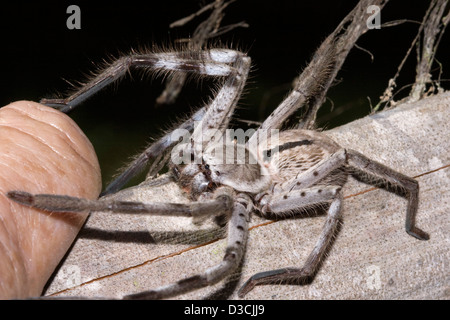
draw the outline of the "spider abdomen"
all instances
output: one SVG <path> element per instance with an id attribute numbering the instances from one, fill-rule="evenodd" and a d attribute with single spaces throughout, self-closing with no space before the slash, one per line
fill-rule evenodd
<path id="1" fill-rule="evenodd" d="M 313 131 L 296 129 L 279 132 L 278 139 L 270 139 L 261 143 L 264 148 L 260 148 L 259 153 L 260 158 L 268 169 L 272 178 L 274 184 L 282 184 L 296 178 L 300 174 L 313 167 L 323 160 L 328 158 L 334 153 L 338 151 L 341 147 L 333 141 L 321 133 Z M 335 171 L 322 181 L 318 181 L 317 185 L 327 185 L 332 184 L 341 186 L 345 183 L 347 174 L 343 168 Z M 271 157 L 266 157 L 268 152 Z"/>

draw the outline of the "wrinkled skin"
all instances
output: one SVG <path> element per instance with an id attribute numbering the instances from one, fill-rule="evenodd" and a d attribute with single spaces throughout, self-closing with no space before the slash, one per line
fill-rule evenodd
<path id="1" fill-rule="evenodd" d="M 91 199 L 97 198 L 101 190 L 101 181 L 99 164 L 92 145 L 75 123 L 65 114 L 34 102 L 26 101 L 19 101 L 0 108 L 0 298 L 4 299 L 29 297 L 41 295 L 44 285 L 70 246 L 87 217 L 87 213 L 78 214 L 66 213 L 50 213 L 22 206 L 7 199 L 5 193 L 11 190 L 22 190 L 34 193 L 64 194 Z"/>

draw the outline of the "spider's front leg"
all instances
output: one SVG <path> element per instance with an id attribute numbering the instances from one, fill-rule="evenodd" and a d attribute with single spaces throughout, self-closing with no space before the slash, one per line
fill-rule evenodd
<path id="1" fill-rule="evenodd" d="M 227 214 L 231 211 L 233 200 L 233 191 L 227 187 L 217 188 L 212 199 L 201 202 L 181 203 L 147 203 L 128 201 L 120 201 L 112 199 L 104 198 L 96 200 L 91 200 L 63 195 L 41 194 L 32 194 L 21 191 L 11 191 L 7 193 L 7 197 L 23 205 L 51 212 L 83 212 L 87 211 L 94 212 L 104 212 L 130 214 L 162 215 L 169 216 L 191 217 L 194 219 L 202 219 L 209 216 Z"/>
<path id="2" fill-rule="evenodd" d="M 200 109 L 181 125 L 178 129 L 186 130 L 190 132 L 194 131 L 192 136 L 195 141 L 201 140 L 201 132 L 196 134 L 194 128 L 195 122 L 201 122 L 200 131 L 214 128 L 224 130 L 227 126 L 244 87 L 250 67 L 250 58 L 238 51 L 226 49 L 211 49 L 200 51 L 190 50 L 167 52 L 154 52 L 134 53 L 120 58 L 113 62 L 71 95 L 62 99 L 44 99 L 40 102 L 64 112 L 68 112 L 96 93 L 125 75 L 131 69 L 142 69 L 155 73 L 169 73 L 173 72 L 186 73 L 192 73 L 202 76 L 226 79 L 216 96 L 210 103 Z M 172 140 L 173 132 L 169 132 L 146 149 L 106 188 L 102 195 L 110 194 L 118 191 L 134 176 L 143 170 L 149 162 L 153 164 L 148 174 L 152 176 L 164 165 L 167 159 L 162 156 L 179 141 Z"/>
<path id="3" fill-rule="evenodd" d="M 71 95 L 66 98 L 48 99 L 41 99 L 40 103 L 58 109 L 62 112 L 67 113 L 97 93 L 127 74 L 130 69 L 143 69 L 152 72 L 159 72 L 163 71 L 167 73 L 174 72 L 188 72 L 195 73 L 206 76 L 215 76 L 220 77 L 227 76 L 235 70 L 228 64 L 235 58 L 232 50 L 211 49 L 203 51 L 159 52 L 155 52 L 133 53 L 129 55 L 120 57 L 98 73 L 98 74 L 78 89 Z"/>

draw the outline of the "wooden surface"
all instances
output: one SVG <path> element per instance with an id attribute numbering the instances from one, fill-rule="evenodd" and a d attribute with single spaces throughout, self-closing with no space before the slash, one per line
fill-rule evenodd
<path id="1" fill-rule="evenodd" d="M 245 299 L 450 299 L 449 246 L 450 218 L 450 137 L 449 128 L 450 94 L 446 93 L 409 105 L 402 105 L 395 109 L 362 119 L 327 132 L 342 146 L 354 149 L 405 174 L 416 177 L 420 184 L 420 203 L 417 225 L 431 235 L 430 241 L 418 241 L 404 231 L 406 200 L 394 194 L 351 180 L 344 190 L 343 224 L 334 244 L 314 281 L 309 285 L 258 286 Z M 163 285 L 197 273 L 221 261 L 226 243 L 207 224 L 198 232 L 187 219 L 138 216 L 98 213 L 91 216 L 75 244 L 49 285 L 45 295 L 70 296 L 95 296 L 118 297 Z M 324 216 L 297 218 L 270 223 L 254 215 L 245 260 L 241 269 L 224 281 L 214 286 L 184 295 L 180 299 L 206 299 L 210 298 L 235 299 L 237 289 L 254 273 L 284 267 L 301 266 L 315 243 L 324 222 Z M 121 198 L 143 201 L 186 201 L 173 183 L 159 188 L 149 188 L 137 194 L 134 188 L 122 192 Z"/>

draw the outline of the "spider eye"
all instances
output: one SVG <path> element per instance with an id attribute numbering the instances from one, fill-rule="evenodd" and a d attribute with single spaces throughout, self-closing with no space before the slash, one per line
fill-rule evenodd
<path id="1" fill-rule="evenodd" d="M 203 167 L 207 170 L 211 169 L 210 168 L 209 164 L 207 164 Z"/>

